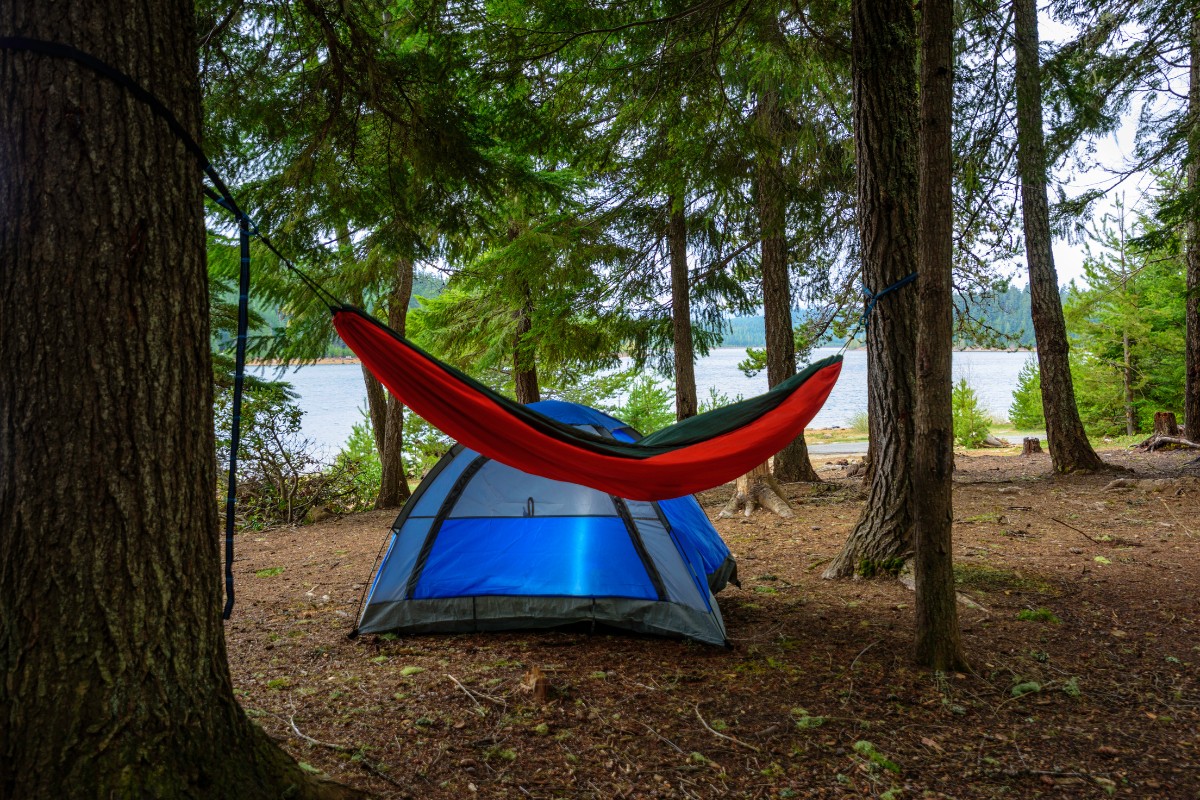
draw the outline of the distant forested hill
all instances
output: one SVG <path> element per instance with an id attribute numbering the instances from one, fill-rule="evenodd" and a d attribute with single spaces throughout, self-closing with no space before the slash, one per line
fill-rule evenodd
<path id="1" fill-rule="evenodd" d="M 958 297 L 956 304 L 956 317 L 959 322 L 956 338 L 956 347 L 1033 348 L 1034 338 L 1031 314 L 1031 296 L 1027 287 L 1010 287 L 1005 291 L 991 296 L 985 299 Z M 762 316 L 728 317 L 721 347 L 763 347 L 765 343 L 765 324 Z M 840 345 L 843 340 L 829 339 L 821 345 Z M 803 310 L 795 310 L 793 316 L 798 323 L 803 317 Z M 963 319 L 964 308 L 970 313 Z"/>

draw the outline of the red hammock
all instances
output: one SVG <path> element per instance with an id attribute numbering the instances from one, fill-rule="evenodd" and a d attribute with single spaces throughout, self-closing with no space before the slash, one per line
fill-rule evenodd
<path id="1" fill-rule="evenodd" d="M 580 484 L 633 500 L 658 500 L 686 495 L 728 482 L 765 461 L 801 433 L 826 400 L 842 368 L 840 355 L 817 364 L 764 395 L 683 422 L 631 444 L 607 440 L 558 423 L 503 397 L 428 355 L 357 308 L 345 306 L 334 311 L 334 324 L 343 341 L 361 358 L 365 366 L 406 406 L 465 446 L 499 462 L 542 477 Z"/>

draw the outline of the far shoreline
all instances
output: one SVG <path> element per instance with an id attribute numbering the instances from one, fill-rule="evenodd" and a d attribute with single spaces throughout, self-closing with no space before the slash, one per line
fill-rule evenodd
<path id="1" fill-rule="evenodd" d="M 249 360 L 246 365 L 254 367 L 284 367 L 288 368 L 310 366 L 339 365 L 361 365 L 361 360 L 356 356 L 324 356 L 318 359 L 293 362 L 286 362 L 281 360 L 263 359 Z M 1027 348 L 1005 349 L 1001 348 L 955 348 L 953 352 L 960 353 L 1006 353 L 1011 354 L 1020 353 L 1035 354 L 1037 349 Z M 734 345 L 730 346 L 721 346 L 711 349 L 718 350 L 745 350 L 745 346 Z M 865 350 L 864 346 L 848 348 L 852 350 Z"/>

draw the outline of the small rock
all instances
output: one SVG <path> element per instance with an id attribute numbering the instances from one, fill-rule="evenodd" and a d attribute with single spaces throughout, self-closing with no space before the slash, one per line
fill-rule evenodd
<path id="1" fill-rule="evenodd" d="M 999 494 L 1010 495 L 1018 494 L 1021 490 L 1017 487 L 1013 486 L 1007 486 L 999 489 L 998 492 Z"/>
<path id="2" fill-rule="evenodd" d="M 1068 551 L 1073 554 L 1081 554 L 1084 552 L 1082 548 L 1076 547 L 1068 547 Z"/>

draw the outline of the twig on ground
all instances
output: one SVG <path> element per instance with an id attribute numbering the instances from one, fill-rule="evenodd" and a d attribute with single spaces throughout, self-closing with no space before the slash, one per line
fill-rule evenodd
<path id="1" fill-rule="evenodd" d="M 1178 525 L 1179 524 L 1183 529 L 1188 537 L 1194 537 L 1194 532 L 1183 522 L 1182 522 L 1166 502 L 1159 496 L 1159 501 L 1172 517 Z"/>
<path id="2" fill-rule="evenodd" d="M 660 733 L 650 726 L 645 723 L 640 723 L 656 737 L 673 748 L 680 753 L 686 755 L 683 750 L 674 743 L 660 734 Z"/>
<path id="3" fill-rule="evenodd" d="M 699 705 L 697 703 L 694 707 L 695 714 L 705 728 L 716 737 L 727 740 L 743 747 L 745 747 L 757 753 L 762 753 L 761 749 L 751 744 L 742 741 L 734 737 L 723 734 L 715 730 L 705 721 L 699 709 Z"/>
<path id="4" fill-rule="evenodd" d="M 293 717 L 289 716 L 286 720 L 296 736 L 312 744 L 332 749 L 341 752 L 352 752 L 352 749 L 344 745 L 326 742 L 316 739 L 303 733 L 296 724 Z M 283 720 L 282 715 L 274 715 Z"/>
<path id="5" fill-rule="evenodd" d="M 873 647 L 883 641 L 882 639 L 878 639 L 865 647 L 858 653 L 852 661 L 849 670 L 852 672 L 856 664 L 860 657 Z"/>
<path id="6" fill-rule="evenodd" d="M 293 716 L 287 716 L 286 721 L 294 734 L 298 737 L 314 745 L 327 748 L 344 753 L 357 753 L 359 750 L 344 745 L 322 741 L 314 738 L 302 732 L 295 723 Z M 406 790 L 410 788 L 407 784 L 402 783 L 393 778 L 380 769 L 378 765 L 365 758 L 354 759 L 366 770 L 378 778 L 398 788 Z M 283 721 L 284 716 L 271 712 L 265 712 Z"/>
<path id="7" fill-rule="evenodd" d="M 476 705 L 480 709 L 484 708 L 477 698 L 481 697 L 484 699 L 503 707 L 508 707 L 505 699 L 493 697 L 482 693 L 471 691 L 454 676 L 447 673 L 446 677 L 456 684 Z"/>
<path id="8" fill-rule="evenodd" d="M 1050 519 L 1055 522 L 1079 533 L 1095 544 L 1100 545 L 1105 543 L 1092 537 L 1082 530 L 1059 519 L 1052 517 Z"/>

